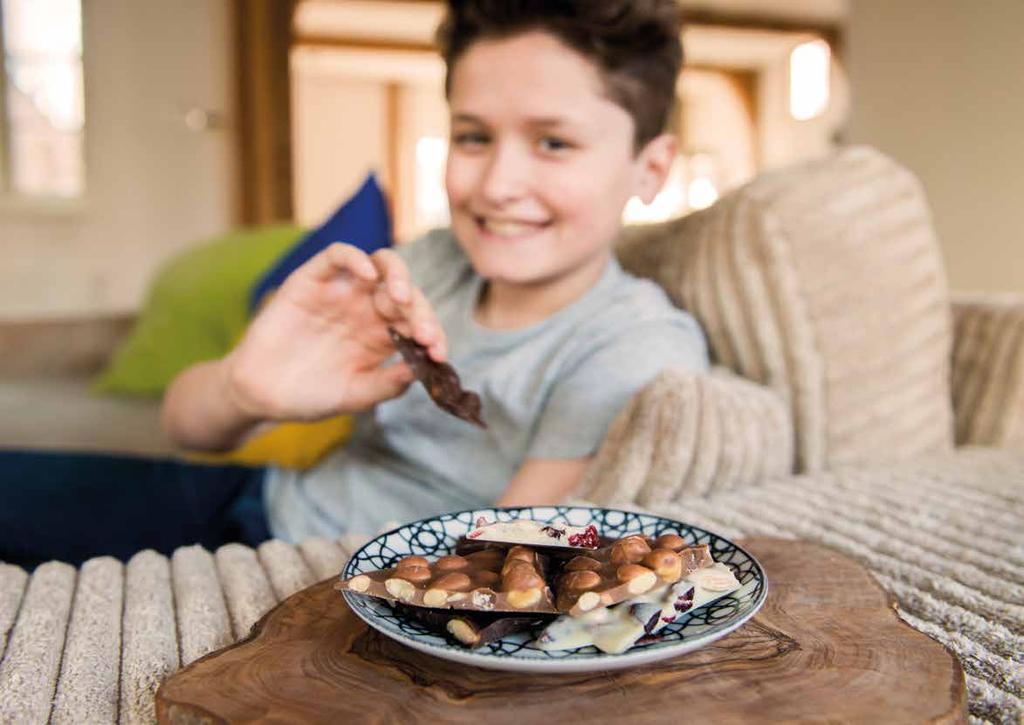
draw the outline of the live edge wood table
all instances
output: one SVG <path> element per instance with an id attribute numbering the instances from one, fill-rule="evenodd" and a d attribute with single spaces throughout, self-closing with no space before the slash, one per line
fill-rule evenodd
<path id="1" fill-rule="evenodd" d="M 770 585 L 767 601 L 757 616 L 732 634 L 703 649 L 669 660 L 631 670 L 557 675 L 516 674 L 469 667 L 416 652 L 371 630 L 349 610 L 329 579 L 297 593 L 263 616 L 247 639 L 198 660 L 166 680 L 157 693 L 157 714 L 162 723 L 266 722 L 481 723 L 605 723 L 816 721 L 843 722 L 966 722 L 966 689 L 962 668 L 947 648 L 899 620 L 892 600 L 860 564 L 814 543 L 758 538 L 740 542 L 764 565 Z"/>

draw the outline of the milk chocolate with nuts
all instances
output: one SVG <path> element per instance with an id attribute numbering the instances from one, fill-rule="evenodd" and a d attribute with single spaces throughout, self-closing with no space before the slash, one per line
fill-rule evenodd
<path id="1" fill-rule="evenodd" d="M 586 554 L 577 556 L 566 562 L 556 585 L 558 610 L 576 617 L 600 607 L 607 607 L 646 593 L 659 586 L 676 582 L 698 569 L 710 566 L 713 562 L 707 545 L 688 547 L 682 538 L 673 534 L 667 534 L 654 539 L 637 535 L 624 537 L 611 545 Z"/>
<path id="2" fill-rule="evenodd" d="M 544 558 L 528 547 L 518 546 L 509 549 L 487 549 L 464 555 L 444 556 L 432 562 L 420 556 L 406 556 L 394 568 L 364 573 L 338 583 L 335 588 L 400 602 L 409 606 L 501 612 L 556 612 L 551 592 L 546 582 Z"/>

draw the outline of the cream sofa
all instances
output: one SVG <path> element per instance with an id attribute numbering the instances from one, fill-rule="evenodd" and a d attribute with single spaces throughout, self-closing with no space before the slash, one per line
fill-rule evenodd
<path id="1" fill-rule="evenodd" d="M 820 541 L 860 560 L 898 601 L 901 617 L 954 650 L 965 668 L 972 721 L 1018 722 L 1024 713 L 1024 534 L 1024 299 L 951 300 L 921 186 L 906 170 L 869 148 L 850 148 L 829 158 L 759 178 L 703 212 L 653 227 L 628 230 L 619 255 L 627 269 L 657 280 L 704 324 L 716 366 L 710 377 L 669 369 L 631 400 L 615 421 L 577 497 L 597 503 L 651 509 L 734 536 L 764 534 Z M 153 694 L 163 676 L 242 635 L 276 601 L 339 570 L 348 553 L 342 542 L 310 540 L 295 546 L 273 540 L 254 550 L 232 544 L 213 552 L 187 546 L 169 558 L 143 551 L 126 564 L 100 557 L 77 570 L 54 561 L 31 574 L 0 564 L 0 721 L 148 722 L 153 719 Z"/>

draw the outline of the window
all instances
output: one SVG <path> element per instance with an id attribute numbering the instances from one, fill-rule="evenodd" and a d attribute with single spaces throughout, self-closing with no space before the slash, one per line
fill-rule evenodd
<path id="1" fill-rule="evenodd" d="M 790 113 L 794 119 L 802 121 L 814 118 L 825 111 L 829 103 L 829 84 L 831 53 L 829 44 L 823 40 L 815 40 L 798 45 L 790 54 Z"/>
<path id="2" fill-rule="evenodd" d="M 81 0 L 0 0 L 0 46 L 4 72 L 0 78 L 0 130 L 3 139 L 0 148 L 0 192 L 19 196 L 73 198 L 81 195 L 84 188 L 84 115 L 81 18 Z"/>

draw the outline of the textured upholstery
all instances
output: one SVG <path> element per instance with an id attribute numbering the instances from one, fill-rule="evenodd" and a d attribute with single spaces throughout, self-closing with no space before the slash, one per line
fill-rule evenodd
<path id="1" fill-rule="evenodd" d="M 1024 297 L 1016 294 L 997 297 L 957 298 L 953 306 L 955 325 L 952 385 L 952 397 L 955 414 L 957 443 L 1006 447 L 1024 448 Z"/>
<path id="2" fill-rule="evenodd" d="M 626 230 L 619 256 L 627 270 L 659 281 L 678 304 L 696 316 L 707 333 L 714 362 L 777 391 L 790 404 L 796 428 L 797 463 L 800 470 L 813 471 L 838 462 L 899 460 L 951 448 L 953 439 L 949 370 L 951 320 L 944 270 L 920 183 L 906 170 L 870 148 L 856 147 L 785 171 L 763 175 L 702 212 L 662 224 Z"/>
<path id="3" fill-rule="evenodd" d="M 752 484 L 767 477 L 789 473 L 793 468 L 793 427 L 788 408 L 776 391 L 740 378 L 724 368 L 715 368 L 711 375 L 696 375 L 681 369 L 666 370 L 634 397 L 615 419 L 578 493 L 593 502 L 634 501 L 646 505 Z"/>

